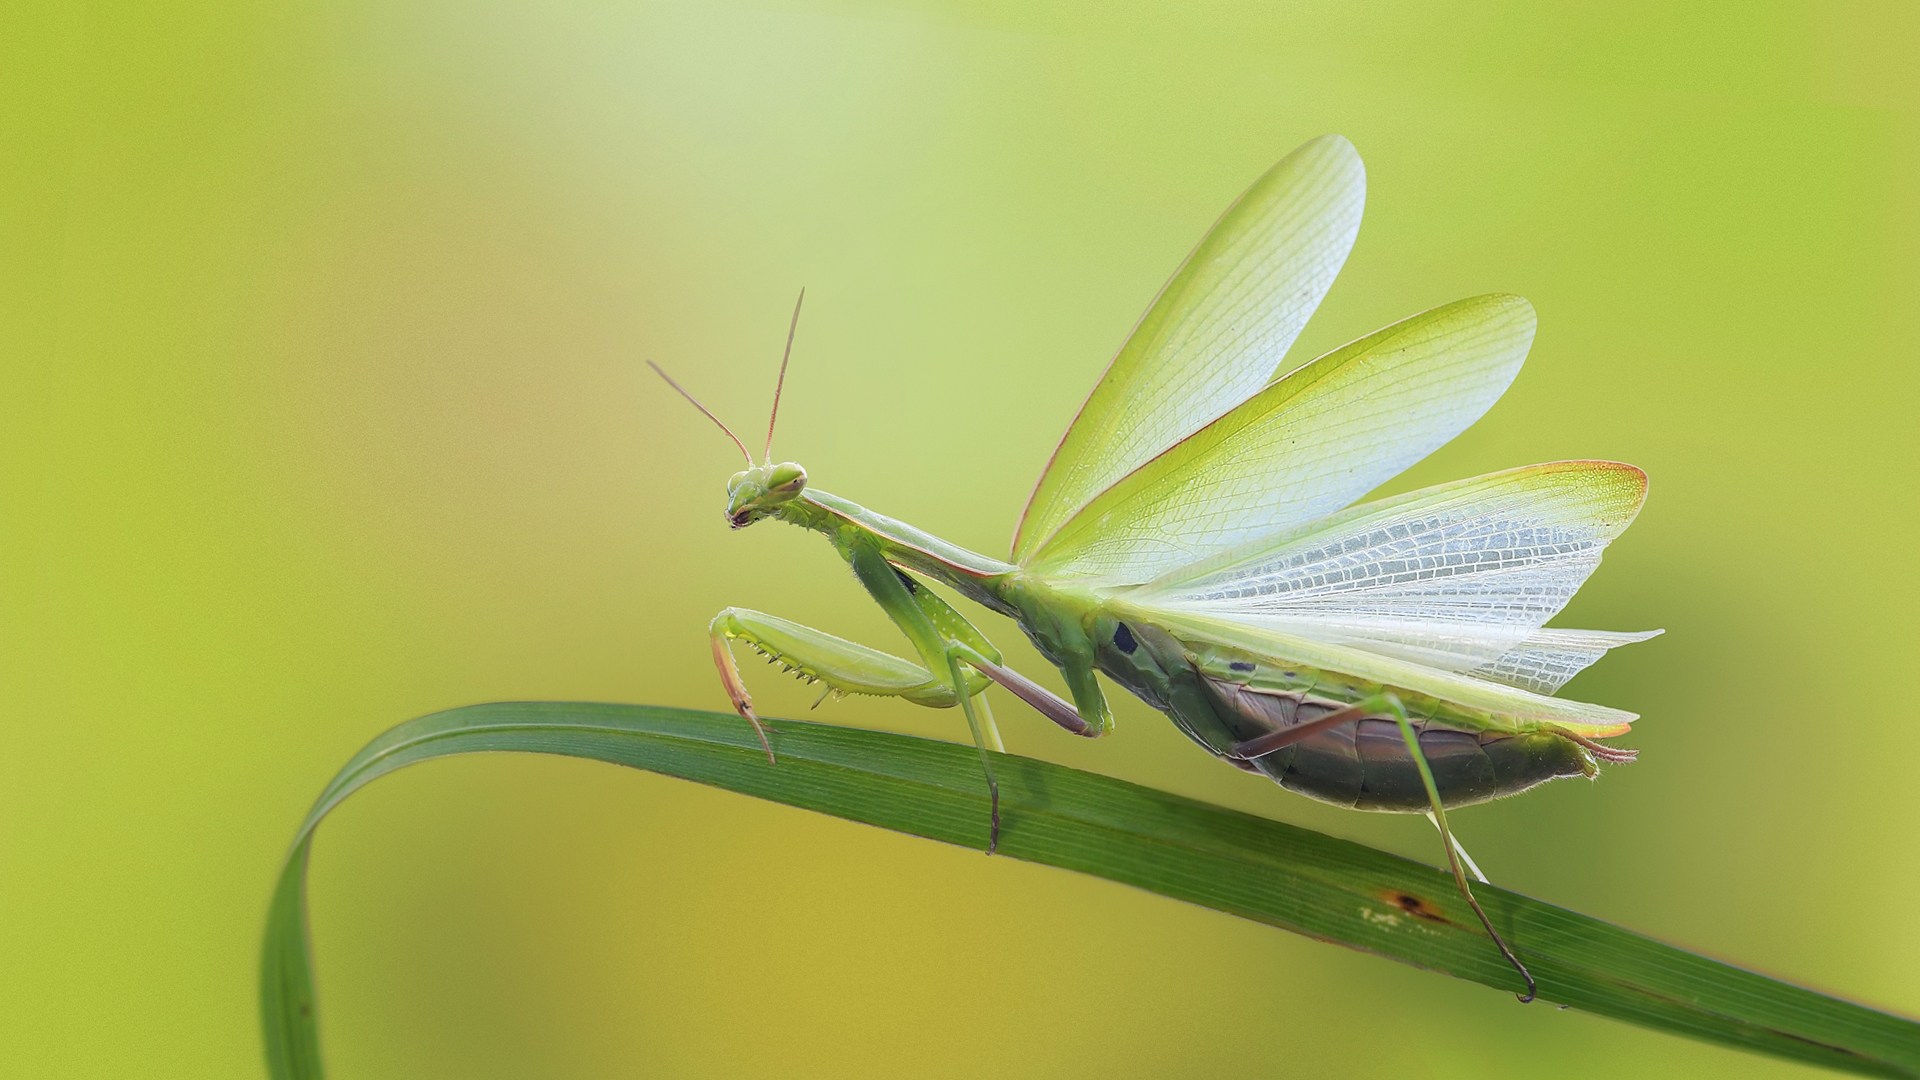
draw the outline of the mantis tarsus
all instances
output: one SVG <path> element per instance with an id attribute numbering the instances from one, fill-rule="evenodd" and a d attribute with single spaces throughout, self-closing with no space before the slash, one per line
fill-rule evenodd
<path id="1" fill-rule="evenodd" d="M 1594 740 L 1627 732 L 1636 714 L 1551 697 L 1567 679 L 1614 647 L 1658 634 L 1545 629 L 1641 508 L 1647 477 L 1630 464 L 1572 460 L 1508 470 L 1357 505 L 1348 505 L 1458 435 L 1491 407 L 1517 374 L 1535 333 L 1532 307 L 1516 296 L 1486 295 L 1443 306 L 1394 324 L 1285 373 L 1276 367 L 1332 283 L 1358 233 L 1365 171 L 1347 140 L 1325 135 L 1288 154 L 1229 208 L 1162 290 L 1095 386 L 1038 479 L 1017 526 L 1009 562 L 984 556 L 810 486 L 803 467 L 770 456 L 778 388 L 762 461 L 696 400 L 740 448 L 749 466 L 728 480 L 726 518 L 734 529 L 771 517 L 824 534 L 912 645 L 917 664 L 755 610 L 726 608 L 710 624 L 714 658 L 732 702 L 776 758 L 730 653 L 736 639 L 832 693 L 889 696 L 966 713 L 992 795 L 991 854 L 1001 827 L 990 750 L 1000 746 L 984 690 L 996 682 L 1073 734 L 1101 737 L 1113 724 L 1096 670 L 1168 715 L 1194 742 L 1226 761 L 1316 799 L 1362 810 L 1427 813 L 1438 829 L 1458 889 L 1534 997 L 1535 981 L 1476 902 L 1445 812 L 1635 757 Z M 1070 703 L 1009 669 L 989 639 L 914 576 L 919 574 L 1013 620 L 1066 680 Z"/>

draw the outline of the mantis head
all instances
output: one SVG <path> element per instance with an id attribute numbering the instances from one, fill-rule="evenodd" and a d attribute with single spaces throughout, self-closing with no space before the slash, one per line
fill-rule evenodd
<path id="1" fill-rule="evenodd" d="M 779 507 L 799 494 L 806 486 L 807 476 L 803 467 L 793 461 L 752 467 L 735 474 L 729 479 L 727 487 L 728 499 L 726 514 L 730 527 L 738 529 L 777 512 Z"/>
<path id="2" fill-rule="evenodd" d="M 803 288 L 794 311 L 771 410 L 763 464 L 757 465 L 742 441 L 709 410 L 649 360 L 649 366 L 725 432 L 746 457 L 748 468 L 733 475 L 728 482 L 726 516 L 731 529 L 742 528 L 764 517 L 778 513 L 781 506 L 800 494 L 806 487 L 807 475 L 803 467 L 794 462 L 772 463 L 771 443 L 786 371 L 804 293 Z"/>

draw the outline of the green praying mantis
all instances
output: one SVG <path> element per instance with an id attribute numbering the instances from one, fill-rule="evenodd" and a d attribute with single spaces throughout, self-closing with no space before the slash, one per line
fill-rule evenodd
<path id="1" fill-rule="evenodd" d="M 1414 315 L 1284 373 L 1275 369 L 1342 267 L 1359 229 L 1366 181 L 1359 155 L 1343 137 L 1327 135 L 1297 148 L 1256 181 L 1223 215 L 1165 285 L 1087 398 L 1033 487 L 1005 561 L 981 555 L 812 486 L 800 464 L 772 462 L 772 434 L 800 305 L 795 307 L 761 463 L 719 419 L 673 383 L 739 446 L 749 466 L 728 479 L 726 517 L 732 529 L 773 518 L 823 534 L 912 645 L 916 663 L 757 611 L 728 607 L 710 623 L 713 656 L 733 705 L 776 758 L 731 654 L 737 640 L 833 694 L 887 695 L 932 708 L 962 707 L 981 755 L 992 805 L 988 853 L 997 845 L 1001 819 L 990 751 L 1002 749 L 984 691 L 996 683 L 1072 734 L 1100 737 L 1113 723 L 1096 671 L 1140 697 L 1213 755 L 1315 799 L 1365 811 L 1426 812 L 1438 829 L 1457 888 L 1534 997 L 1536 981 L 1475 901 L 1467 875 L 1486 881 L 1449 829 L 1445 812 L 1635 758 L 1635 752 L 1595 741 L 1627 732 L 1637 714 L 1552 697 L 1562 684 L 1611 648 L 1657 635 L 1543 628 L 1598 566 L 1603 550 L 1638 514 L 1647 476 L 1633 465 L 1585 459 L 1517 468 L 1349 506 L 1453 438 L 1484 414 L 1515 378 L 1535 335 L 1532 306 L 1514 295 L 1478 296 Z M 1000 650 L 921 578 L 1011 618 L 1066 681 L 1070 703 L 1007 666 Z"/>

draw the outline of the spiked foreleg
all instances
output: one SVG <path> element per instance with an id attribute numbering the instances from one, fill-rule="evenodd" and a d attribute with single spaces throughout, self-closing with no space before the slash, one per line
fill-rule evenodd
<path id="1" fill-rule="evenodd" d="M 826 684 L 828 693 L 899 697 L 917 705 L 949 709 L 959 701 L 950 685 L 922 666 L 791 621 L 748 609 L 728 608 L 716 615 L 709 626 L 715 662 L 736 710 L 753 724 L 772 761 L 773 756 L 762 721 L 757 717 L 729 646 L 732 640 L 741 640 L 764 657 L 807 682 Z M 976 672 L 967 677 L 968 693 L 978 693 L 988 685 L 987 677 Z"/>

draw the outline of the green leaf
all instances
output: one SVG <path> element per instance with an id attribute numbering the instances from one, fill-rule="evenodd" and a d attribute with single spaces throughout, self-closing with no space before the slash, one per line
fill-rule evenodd
<path id="1" fill-rule="evenodd" d="M 569 755 L 636 767 L 954 844 L 984 848 L 989 814 L 978 758 L 973 747 L 850 728 L 789 721 L 774 724 L 779 765 L 769 765 L 748 725 L 731 715 L 631 705 L 508 702 L 455 709 L 400 724 L 368 744 L 327 786 L 297 833 L 270 906 L 261 964 L 261 1019 L 271 1075 L 306 1080 L 323 1076 L 305 910 L 306 865 L 314 828 L 333 807 L 369 781 L 410 764 L 457 754 L 509 751 Z M 995 764 L 1002 791 L 1002 855 L 1087 873 L 1513 992 L 1523 988 L 1442 871 L 1346 841 L 1098 775 L 1001 754 Z M 1610 924 L 1487 885 L 1476 890 L 1488 914 L 1537 977 L 1541 999 L 1679 1035 L 1868 1076 L 1920 1077 L 1920 1025 L 1674 948 Z"/>

